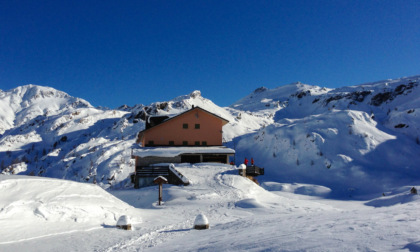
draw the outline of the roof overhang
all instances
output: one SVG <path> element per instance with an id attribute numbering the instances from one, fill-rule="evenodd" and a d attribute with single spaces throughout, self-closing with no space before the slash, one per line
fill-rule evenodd
<path id="1" fill-rule="evenodd" d="M 206 147 L 144 147 L 133 149 L 133 156 L 142 157 L 175 157 L 180 155 L 191 154 L 216 154 L 233 155 L 235 154 L 235 150 L 222 146 L 208 146 Z"/>

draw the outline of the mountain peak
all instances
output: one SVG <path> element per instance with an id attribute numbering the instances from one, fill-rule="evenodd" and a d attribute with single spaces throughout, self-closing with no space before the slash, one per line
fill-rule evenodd
<path id="1" fill-rule="evenodd" d="M 194 91 L 189 94 L 189 96 L 192 98 L 201 97 L 201 91 L 197 90 Z"/>
<path id="2" fill-rule="evenodd" d="M 70 108 L 74 109 L 79 108 L 84 108 L 93 107 L 90 103 L 82 99 L 73 97 L 64 92 L 48 87 L 29 84 L 28 85 L 20 86 L 10 90 L 0 93 L 0 112 L 5 111 L 0 116 L 3 119 L 0 123 L 0 134 L 6 130 L 23 124 L 40 115 L 52 115 L 60 113 Z"/>
<path id="3" fill-rule="evenodd" d="M 261 93 L 269 89 L 263 86 L 261 87 L 260 87 L 254 90 L 253 93 L 256 94 Z"/>

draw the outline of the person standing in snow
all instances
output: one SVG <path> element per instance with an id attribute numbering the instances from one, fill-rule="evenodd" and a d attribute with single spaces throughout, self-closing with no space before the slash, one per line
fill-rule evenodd
<path id="1" fill-rule="evenodd" d="M 245 156 L 244 164 L 247 165 L 248 165 L 248 160 Z"/>
<path id="2" fill-rule="evenodd" d="M 255 159 L 251 158 L 251 165 L 254 166 L 254 160 Z"/>

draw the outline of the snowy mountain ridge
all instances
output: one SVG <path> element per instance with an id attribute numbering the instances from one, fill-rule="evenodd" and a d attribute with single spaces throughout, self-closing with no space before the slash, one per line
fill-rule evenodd
<path id="1" fill-rule="evenodd" d="M 67 110 L 72 109 L 88 107 L 92 107 L 88 102 L 82 99 L 72 97 L 65 93 L 49 87 L 45 87 L 28 84 L 30 85 L 21 86 L 8 91 L 0 91 L 0 134 L 3 134 L 7 130 L 21 125 L 40 115 L 47 116 L 55 115 Z"/>
<path id="2" fill-rule="evenodd" d="M 235 163 L 240 164 L 244 157 L 254 157 L 258 165 L 266 167 L 266 175 L 259 179 L 266 181 L 311 183 L 329 187 L 337 191 L 345 191 L 351 188 L 357 191 L 378 191 L 395 184 L 402 184 L 418 179 L 416 165 L 419 161 L 419 128 L 420 90 L 418 86 L 420 76 L 409 77 L 334 89 L 295 83 L 272 89 L 262 87 L 229 106 L 222 108 L 202 96 L 200 90 L 165 102 L 157 102 L 147 105 L 123 106 L 117 109 L 94 108 L 87 102 L 51 88 L 28 85 L 0 93 L 0 112 L 2 132 L 0 144 L 1 171 L 7 174 L 27 174 L 94 183 L 107 187 L 129 186 L 129 174 L 134 170 L 131 158 L 131 147 L 139 131 L 144 128 L 144 120 L 149 115 L 174 115 L 190 109 L 194 104 L 230 120 L 223 130 L 224 143 L 237 151 Z M 377 181 L 377 185 L 370 189 L 366 188 L 366 182 Z"/>

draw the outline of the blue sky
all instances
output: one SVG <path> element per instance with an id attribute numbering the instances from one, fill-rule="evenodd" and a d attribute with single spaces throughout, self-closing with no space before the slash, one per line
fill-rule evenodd
<path id="1" fill-rule="evenodd" d="M 181 1 L 171 0 L 123 1 L 39 0 L 0 0 L 0 89 L 8 90 L 21 85 L 34 84 L 53 87 L 74 96 L 84 98 L 96 106 L 116 107 L 120 105 L 148 104 L 157 101 L 164 101 L 197 90 L 220 106 L 227 106 L 261 86 L 272 88 L 298 81 L 309 84 L 330 87 L 336 87 L 359 84 L 367 82 L 420 74 L 420 0 L 348 1 L 344 0 L 242 1 L 229 0 L 211 1 L 199 0 Z"/>

